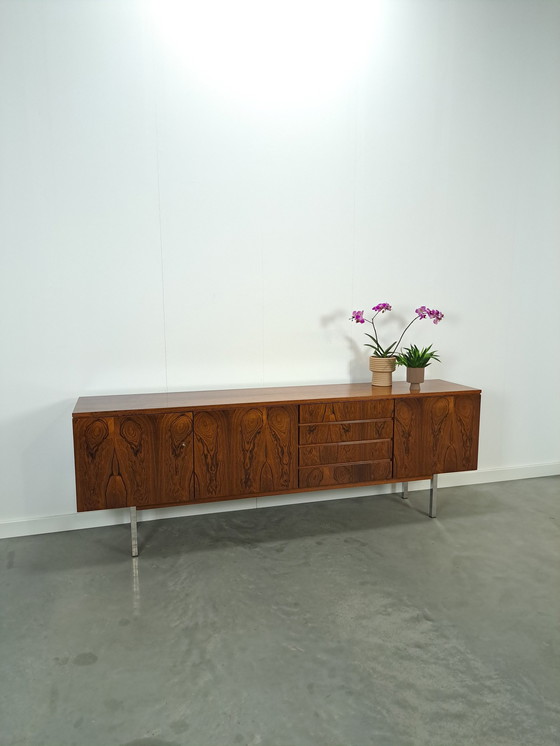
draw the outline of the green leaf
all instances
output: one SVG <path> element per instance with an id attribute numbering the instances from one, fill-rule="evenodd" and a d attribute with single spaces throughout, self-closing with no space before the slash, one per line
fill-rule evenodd
<path id="1" fill-rule="evenodd" d="M 414 368 L 421 368 L 426 367 L 434 360 L 441 362 L 436 351 L 432 351 L 432 345 L 421 349 L 412 343 L 409 347 L 401 349 L 398 355 L 397 361 L 399 365 Z"/>
<path id="2" fill-rule="evenodd" d="M 378 354 L 383 351 L 377 339 L 371 335 L 367 333 L 365 333 L 372 341 L 375 344 L 371 345 L 367 343 L 364 343 L 365 346 L 368 346 L 375 350 Z"/>

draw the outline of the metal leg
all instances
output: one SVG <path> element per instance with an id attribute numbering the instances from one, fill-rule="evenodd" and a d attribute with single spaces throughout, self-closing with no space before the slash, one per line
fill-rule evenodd
<path id="1" fill-rule="evenodd" d="M 429 515 L 429 517 L 434 518 L 436 517 L 437 509 L 437 474 L 434 474 L 431 479 L 430 490 Z"/>
<path id="2" fill-rule="evenodd" d="M 408 482 L 403 482 L 402 485 L 402 499 L 408 499 L 408 486 L 409 488 Z"/>
<path id="3" fill-rule="evenodd" d="M 138 557 L 138 544 L 137 521 L 137 511 L 136 507 L 131 507 L 130 510 L 131 541 L 132 557 Z"/>
<path id="4" fill-rule="evenodd" d="M 132 588 L 133 610 L 133 615 L 137 618 L 140 614 L 140 592 L 139 569 L 139 562 L 138 557 L 132 557 Z"/>

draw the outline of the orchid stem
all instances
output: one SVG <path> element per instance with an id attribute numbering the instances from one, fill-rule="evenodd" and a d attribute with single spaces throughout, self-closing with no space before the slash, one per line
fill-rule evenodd
<path id="1" fill-rule="evenodd" d="M 409 328 L 419 317 L 415 316 L 412 321 L 408 324 L 402 333 L 401 336 L 395 346 L 394 350 L 396 351 L 399 347 L 400 343 L 404 336 L 406 332 Z"/>
<path id="2" fill-rule="evenodd" d="M 374 332 L 375 339 L 378 346 L 379 348 L 380 346 L 376 328 L 374 322 L 375 317 L 378 315 L 379 311 L 372 317 L 371 321 Z"/>

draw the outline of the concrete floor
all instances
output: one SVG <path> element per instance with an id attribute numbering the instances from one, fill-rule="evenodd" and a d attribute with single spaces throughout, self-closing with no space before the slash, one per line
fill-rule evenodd
<path id="1" fill-rule="evenodd" d="M 551 746 L 560 743 L 560 533 L 560 476 L 540 479 L 439 490 L 439 518 L 426 518 L 427 491 L 412 493 L 408 504 L 390 495 L 140 523 L 140 559 L 130 560 L 128 527 L 120 526 L 4 540 L 0 542 L 0 745 L 103 746 L 308 746 L 463 746 Z"/>

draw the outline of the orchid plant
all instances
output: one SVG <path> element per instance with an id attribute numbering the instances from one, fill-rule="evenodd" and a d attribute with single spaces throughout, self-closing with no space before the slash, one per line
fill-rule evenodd
<path id="1" fill-rule="evenodd" d="M 440 311 L 435 309 L 429 309 L 425 305 L 415 309 L 415 317 L 406 326 L 398 340 L 385 348 L 381 344 L 379 340 L 375 320 L 378 315 L 392 310 L 392 306 L 387 303 L 379 303 L 371 309 L 374 313 L 371 319 L 364 317 L 364 311 L 353 311 L 352 316 L 350 320 L 360 324 L 371 323 L 374 335 L 366 333 L 366 336 L 372 340 L 372 344 L 365 342 L 365 346 L 372 348 L 374 357 L 381 357 L 386 358 L 395 356 L 402 340 L 406 332 L 415 321 L 429 318 L 436 325 L 444 318 L 444 314 Z"/>

